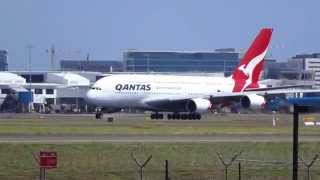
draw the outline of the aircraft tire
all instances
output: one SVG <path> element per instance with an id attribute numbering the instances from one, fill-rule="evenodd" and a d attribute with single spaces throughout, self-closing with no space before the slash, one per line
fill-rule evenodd
<path id="1" fill-rule="evenodd" d="M 184 120 L 188 119 L 188 115 L 186 114 L 182 114 L 181 117 L 182 120 Z"/>
<path id="2" fill-rule="evenodd" d="M 187 119 L 192 120 L 194 119 L 194 114 L 188 114 L 187 117 Z"/>
<path id="3" fill-rule="evenodd" d="M 172 117 L 173 120 L 177 119 L 177 115 L 175 114 L 173 114 Z"/>

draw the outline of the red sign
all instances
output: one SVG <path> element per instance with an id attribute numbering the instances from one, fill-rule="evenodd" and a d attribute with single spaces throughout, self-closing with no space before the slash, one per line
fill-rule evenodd
<path id="1" fill-rule="evenodd" d="M 57 153 L 55 152 L 44 151 L 40 151 L 39 158 L 39 164 L 40 168 L 47 168 L 45 169 L 56 168 L 57 166 Z"/>

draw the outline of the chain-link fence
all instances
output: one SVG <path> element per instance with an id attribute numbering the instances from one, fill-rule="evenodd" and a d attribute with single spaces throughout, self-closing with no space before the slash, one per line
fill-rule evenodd
<path id="1" fill-rule="evenodd" d="M 148 158 L 150 162 L 145 164 L 142 175 L 141 173 L 141 169 L 133 159 L 124 159 L 122 163 L 112 165 L 107 163 L 107 158 L 98 157 L 94 160 L 89 160 L 85 163 L 77 161 L 76 157 L 70 162 L 60 160 L 59 167 L 60 168 L 47 171 L 47 179 L 66 179 L 70 180 L 99 179 L 116 180 L 120 179 L 139 180 L 221 180 L 287 180 L 291 179 L 291 171 L 292 165 L 290 161 L 262 160 L 245 159 L 243 157 L 235 159 L 228 169 L 226 174 L 226 168 L 217 158 L 217 162 L 208 167 L 200 167 L 196 165 L 193 168 L 188 165 L 184 169 L 183 164 L 177 164 L 177 162 L 168 161 L 168 170 L 166 171 L 165 161 L 153 160 L 149 155 L 144 159 L 135 159 L 140 162 L 140 165 L 145 163 Z M 2 166 L 10 166 L 10 168 L 15 168 L 12 174 L 6 174 L 6 172 L 0 172 L 0 179 L 10 179 L 14 180 L 37 179 L 39 176 L 39 170 L 34 163 L 32 167 L 26 168 L 12 162 L 11 164 L 2 164 Z M 299 167 L 299 179 L 304 180 L 316 180 L 320 179 L 320 162 L 317 158 L 309 169 L 300 160 Z M 126 168 L 120 167 L 124 163 L 128 163 Z"/>

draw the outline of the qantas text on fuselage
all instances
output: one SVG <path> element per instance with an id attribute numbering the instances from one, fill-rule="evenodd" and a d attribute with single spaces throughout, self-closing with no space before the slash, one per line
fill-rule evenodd
<path id="1" fill-rule="evenodd" d="M 118 84 L 115 86 L 115 90 L 120 91 L 150 91 L 151 89 L 151 85 L 149 84 Z"/>

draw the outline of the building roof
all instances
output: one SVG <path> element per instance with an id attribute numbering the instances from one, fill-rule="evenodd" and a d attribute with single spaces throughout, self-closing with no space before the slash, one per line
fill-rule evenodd
<path id="1" fill-rule="evenodd" d="M 22 77 L 16 74 L 8 72 L 0 72 L 0 84 L 5 85 L 22 85 L 26 83 L 26 80 Z"/>
<path id="2" fill-rule="evenodd" d="M 69 72 L 61 72 L 59 73 L 48 73 L 47 76 L 47 82 L 50 83 L 54 83 L 63 84 L 67 86 L 90 86 L 90 81 L 86 78 L 78 74 Z"/>
<path id="3" fill-rule="evenodd" d="M 28 83 L 22 87 L 29 88 L 30 88 L 31 85 L 31 88 L 52 88 L 63 87 L 63 85 L 55 83 L 30 83 L 32 84 Z"/>
<path id="4" fill-rule="evenodd" d="M 216 54 L 223 53 L 242 53 L 234 48 L 221 48 L 221 49 L 203 50 L 148 50 L 132 49 L 128 49 L 123 53 L 134 53 L 132 52 L 141 53 L 218 53 Z"/>

